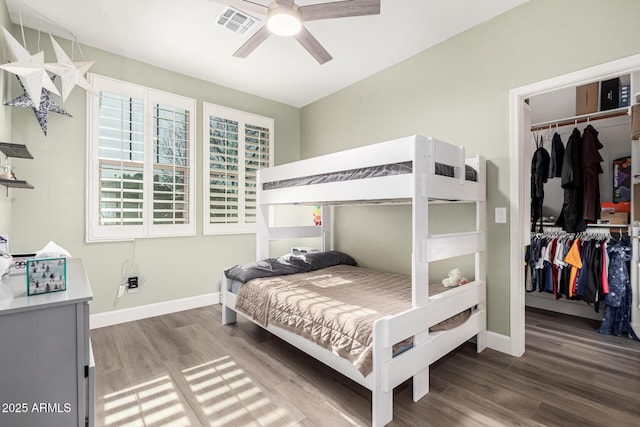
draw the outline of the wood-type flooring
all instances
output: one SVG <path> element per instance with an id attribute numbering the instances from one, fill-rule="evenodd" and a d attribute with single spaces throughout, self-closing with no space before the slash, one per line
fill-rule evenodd
<path id="1" fill-rule="evenodd" d="M 93 330 L 91 336 L 96 364 L 96 426 L 271 426 L 330 427 L 371 425 L 370 392 L 244 319 L 230 326 L 221 326 L 221 305 L 216 305 Z M 416 404 L 412 401 L 410 380 L 396 388 L 394 395 L 394 420 L 390 426 L 518 426 L 611 427 L 640 426 L 640 343 L 626 338 L 601 335 L 595 332 L 599 322 L 533 309 L 526 309 L 526 353 L 518 359 L 490 349 L 477 355 L 474 344 L 466 343 L 430 367 L 430 393 Z"/>

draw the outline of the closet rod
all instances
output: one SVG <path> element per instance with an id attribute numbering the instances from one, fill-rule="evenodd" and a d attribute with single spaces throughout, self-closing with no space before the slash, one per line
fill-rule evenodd
<path id="1" fill-rule="evenodd" d="M 531 131 L 545 130 L 551 127 L 558 127 L 571 125 L 597 120 L 628 115 L 630 115 L 630 110 L 628 107 L 625 107 L 613 110 L 604 111 L 578 116 L 545 122 L 536 123 L 531 125 Z"/>

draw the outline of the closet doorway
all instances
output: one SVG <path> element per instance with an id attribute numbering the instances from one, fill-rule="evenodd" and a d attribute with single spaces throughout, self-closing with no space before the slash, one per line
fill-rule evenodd
<path id="1" fill-rule="evenodd" d="M 640 55 L 635 55 L 630 57 L 586 69 L 511 90 L 510 95 L 510 254 L 510 344 L 509 354 L 520 357 L 525 351 L 525 278 L 523 266 L 526 245 L 530 243 L 531 196 L 530 192 L 531 180 L 531 160 L 535 146 L 532 142 L 531 125 L 536 122 L 532 121 L 532 107 L 525 102 L 533 97 L 537 100 L 575 88 L 589 83 L 603 81 L 627 75 L 631 76 L 631 104 L 635 104 L 635 94 L 640 92 Z M 636 269 L 632 269 L 632 285 L 634 293 L 633 305 L 634 309 L 633 321 L 635 329 L 639 329 L 638 308 L 638 279 Z M 629 154 L 632 144 L 629 136 Z M 610 166 L 603 163 L 603 168 Z"/>

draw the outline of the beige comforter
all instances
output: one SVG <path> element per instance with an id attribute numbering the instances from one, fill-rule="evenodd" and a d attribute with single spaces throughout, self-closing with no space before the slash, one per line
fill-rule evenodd
<path id="1" fill-rule="evenodd" d="M 375 271 L 358 267 L 339 265 L 311 272 L 250 280 L 239 288 L 235 308 L 245 313 L 264 326 L 273 325 L 302 336 L 348 360 L 366 377 L 372 370 L 372 334 L 374 321 L 381 317 L 411 309 L 411 278 L 404 275 Z M 439 285 L 430 287 L 431 296 L 446 289 Z M 459 320 L 456 325 L 463 322 L 465 318 Z"/>

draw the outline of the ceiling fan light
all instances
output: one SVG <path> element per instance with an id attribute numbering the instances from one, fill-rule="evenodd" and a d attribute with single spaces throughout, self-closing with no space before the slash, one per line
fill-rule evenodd
<path id="1" fill-rule="evenodd" d="M 277 8 L 269 11 L 267 22 L 268 29 L 274 34 L 282 36 L 291 36 L 297 34 L 300 30 L 302 26 L 300 14 L 296 10 L 288 8 Z"/>

